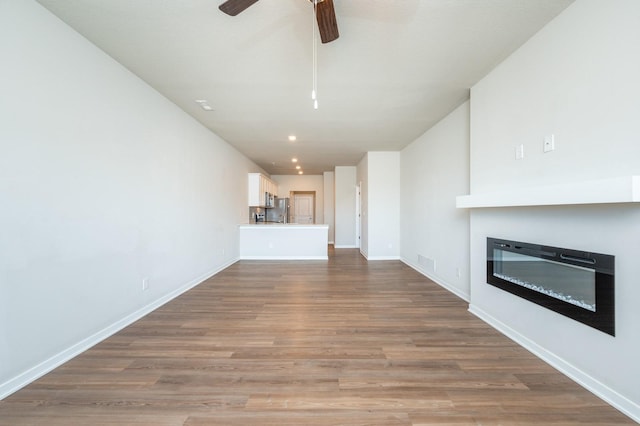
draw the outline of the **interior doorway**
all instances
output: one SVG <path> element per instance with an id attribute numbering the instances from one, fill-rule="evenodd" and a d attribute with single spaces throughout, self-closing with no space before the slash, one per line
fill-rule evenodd
<path id="1" fill-rule="evenodd" d="M 361 213 L 361 205 L 362 201 L 361 196 L 361 192 L 362 182 L 358 182 L 356 186 L 356 228 L 355 226 L 356 232 L 356 247 L 361 249 L 361 236 L 362 232 Z"/>
<path id="2" fill-rule="evenodd" d="M 292 223 L 309 224 L 315 224 L 316 222 L 315 214 L 316 206 L 316 191 L 290 191 L 290 206 Z"/>

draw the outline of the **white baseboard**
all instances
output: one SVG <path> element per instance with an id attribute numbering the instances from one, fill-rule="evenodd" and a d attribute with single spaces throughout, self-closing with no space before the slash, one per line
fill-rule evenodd
<path id="1" fill-rule="evenodd" d="M 358 246 L 354 245 L 334 245 L 334 248 L 358 248 Z"/>
<path id="2" fill-rule="evenodd" d="M 640 424 L 640 405 L 630 400 L 563 359 L 534 342 L 473 304 L 469 304 L 469 312 L 470 312 L 508 337 L 544 361 L 579 384 L 617 409 Z"/>
<path id="3" fill-rule="evenodd" d="M 383 260 L 400 260 L 400 257 L 398 256 L 365 256 L 366 259 L 370 261 Z"/>
<path id="4" fill-rule="evenodd" d="M 431 274 L 429 274 L 405 258 L 400 258 L 400 260 L 408 266 L 415 270 L 426 277 L 433 281 L 437 284 L 449 291 L 468 303 L 470 302 L 470 296 L 454 286 L 444 281 L 440 278 Z"/>
<path id="5" fill-rule="evenodd" d="M 182 286 L 152 302 L 101 330 L 91 335 L 24 372 L 5 382 L 0 385 L 0 401 L 15 392 L 46 374 L 109 337 L 182 294 L 225 269 L 240 260 L 236 258 L 218 268 L 190 281 Z"/>

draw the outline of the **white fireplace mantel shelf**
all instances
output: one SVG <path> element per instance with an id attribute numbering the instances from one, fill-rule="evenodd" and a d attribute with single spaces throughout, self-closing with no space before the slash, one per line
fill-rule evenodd
<path id="1" fill-rule="evenodd" d="M 488 193 L 465 195 L 456 197 L 456 208 L 475 208 L 541 206 L 594 204 L 631 203 L 640 202 L 640 176 L 626 176 L 621 177 L 570 183 L 524 187 L 520 189 Z"/>

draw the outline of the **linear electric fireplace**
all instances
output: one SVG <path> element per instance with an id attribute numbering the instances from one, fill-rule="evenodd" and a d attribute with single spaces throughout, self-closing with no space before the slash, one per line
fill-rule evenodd
<path id="1" fill-rule="evenodd" d="M 614 256 L 493 238 L 487 238 L 487 283 L 614 336 L 615 326 Z"/>

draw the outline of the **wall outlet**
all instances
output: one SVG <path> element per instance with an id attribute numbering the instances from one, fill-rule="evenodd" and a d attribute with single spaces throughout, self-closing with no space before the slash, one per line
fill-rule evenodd
<path id="1" fill-rule="evenodd" d="M 524 157 L 524 146 L 522 143 L 515 148 L 515 159 L 518 160 L 522 160 Z"/>
<path id="2" fill-rule="evenodd" d="M 555 139 L 553 134 L 549 134 L 551 135 L 546 135 L 543 140 L 543 152 L 549 152 L 554 150 L 555 148 Z"/>
<path id="3" fill-rule="evenodd" d="M 147 291 L 149 288 L 149 279 L 150 278 L 146 277 L 142 279 L 142 289 L 143 291 Z"/>
<path id="4" fill-rule="evenodd" d="M 224 247 L 221 251 L 221 255 L 224 256 L 225 256 L 226 251 L 225 251 Z"/>
<path id="5" fill-rule="evenodd" d="M 456 276 L 457 278 L 461 278 L 462 273 L 460 268 L 456 268 Z"/>

